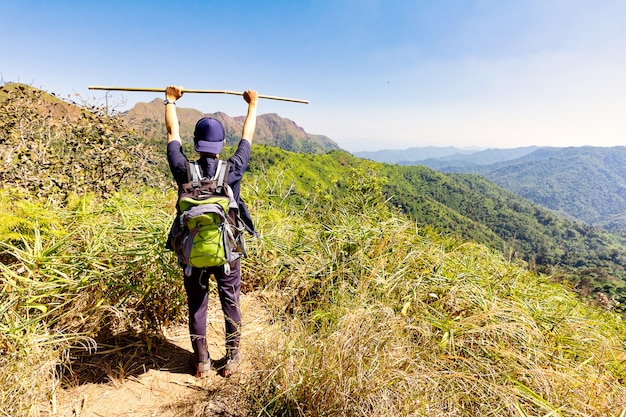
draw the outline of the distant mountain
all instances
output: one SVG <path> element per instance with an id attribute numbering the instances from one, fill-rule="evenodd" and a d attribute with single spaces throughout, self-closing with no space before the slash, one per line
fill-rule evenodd
<path id="1" fill-rule="evenodd" d="M 626 236 L 626 147 L 603 148 L 599 147 L 573 147 L 558 149 L 542 149 L 517 160 L 482 167 L 479 173 L 494 182 L 536 203 L 583 221 L 588 224 L 601 227 L 613 232 Z"/>
<path id="2" fill-rule="evenodd" d="M 511 191 L 538 204 L 590 225 L 603 228 L 614 233 L 626 236 L 626 147 L 605 148 L 601 147 L 542 147 L 532 146 L 507 149 L 489 149 L 478 151 L 453 152 L 454 148 L 413 148 L 409 151 L 382 151 L 370 153 L 370 159 L 401 165 L 422 165 L 446 173 L 469 173 L 478 174 Z"/>
<path id="3" fill-rule="evenodd" d="M 446 170 L 451 167 L 455 168 L 459 167 L 466 172 L 476 166 L 487 165 L 520 158 L 542 148 L 535 146 L 504 149 L 493 148 L 487 149 L 472 149 L 452 147 L 429 147 L 416 147 L 400 150 L 388 150 L 353 152 L 354 156 L 379 162 L 403 165 L 422 165 L 439 170 Z"/>
<path id="4" fill-rule="evenodd" d="M 534 152 L 540 149 L 548 149 L 534 146 L 522 147 L 507 149 L 488 149 L 471 153 L 455 154 L 437 158 L 431 158 L 422 160 L 404 161 L 399 161 L 398 165 L 414 165 L 419 164 L 444 172 L 463 172 L 467 173 L 480 171 L 480 167 L 509 161 L 521 158 Z"/>
<path id="5" fill-rule="evenodd" d="M 283 118 L 276 114 L 266 114 L 257 116 L 257 125 L 254 140 L 256 144 L 276 146 L 289 151 L 311 153 L 323 153 L 333 150 L 340 150 L 339 145 L 326 136 L 307 133 L 293 121 Z M 192 143 L 195 124 L 202 116 L 212 117 L 220 121 L 224 125 L 227 143 L 232 145 L 239 141 L 245 117 L 241 116 L 233 117 L 221 112 L 206 114 L 194 109 L 177 107 L 180 124 L 181 136 L 184 142 Z M 156 99 L 148 103 L 139 103 L 128 111 L 119 115 L 137 129 L 141 130 L 146 136 L 159 137 L 165 137 L 164 112 L 162 100 Z"/>
<path id="6" fill-rule="evenodd" d="M 455 155 L 468 155 L 476 152 L 476 150 L 471 150 L 452 147 L 430 147 L 415 147 L 402 150 L 391 150 L 369 151 L 353 152 L 352 154 L 358 157 L 384 163 L 398 163 L 401 161 L 421 161 L 433 158 L 440 158 Z M 410 162 L 404 165 L 412 165 Z"/>

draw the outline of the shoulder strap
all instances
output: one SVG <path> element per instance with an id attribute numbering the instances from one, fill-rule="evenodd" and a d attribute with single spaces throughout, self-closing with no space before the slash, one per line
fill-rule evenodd
<path id="1" fill-rule="evenodd" d="M 188 164 L 187 165 L 186 176 L 187 174 L 187 180 L 186 182 L 188 183 L 192 181 L 192 161 L 187 160 Z"/>
<path id="2" fill-rule="evenodd" d="M 228 162 L 223 161 L 219 160 L 214 179 L 217 179 L 217 185 L 216 192 L 221 193 L 223 188 L 224 182 L 224 180 L 229 170 L 229 166 Z"/>
<path id="3" fill-rule="evenodd" d="M 197 188 L 199 184 L 199 182 L 202 177 L 201 172 L 200 174 L 199 166 L 197 161 L 189 161 L 189 167 L 188 178 L 190 174 L 191 175 L 192 187 Z"/>
<path id="4" fill-rule="evenodd" d="M 225 163 L 221 160 L 218 160 L 217 165 L 215 172 L 215 173 L 211 179 L 212 180 L 218 180 L 220 175 L 220 172 L 222 168 L 222 164 Z"/>

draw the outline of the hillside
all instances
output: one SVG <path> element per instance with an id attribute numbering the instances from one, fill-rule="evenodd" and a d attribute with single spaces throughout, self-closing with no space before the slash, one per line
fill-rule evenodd
<path id="1" fill-rule="evenodd" d="M 26 94 L 34 94 L 40 102 L 40 105 L 37 110 L 42 117 L 46 117 L 58 120 L 65 120 L 69 122 L 74 122 L 84 113 L 81 108 L 65 101 L 51 93 L 44 92 L 24 84 L 18 83 L 8 83 L 0 86 L 0 103 L 2 103 L 5 112 L 14 111 L 32 111 L 32 109 L 21 107 L 19 103 L 19 98 Z M 4 118 L 3 122 L 7 123 L 7 118 Z"/>
<path id="2" fill-rule="evenodd" d="M 624 168 L 626 159 L 626 147 L 575 147 L 563 148 L 534 146 L 508 149 L 492 149 L 470 152 L 450 152 L 450 148 L 434 148 L 435 153 L 444 154 L 433 156 L 433 147 L 411 148 L 406 158 L 402 158 L 402 152 L 384 151 L 373 152 L 369 155 L 370 159 L 395 163 L 401 165 L 422 165 L 446 173 L 471 173 L 481 175 L 515 193 L 546 208 L 556 211 L 570 218 L 626 237 L 626 173 Z"/>
<path id="3" fill-rule="evenodd" d="M 327 136 L 310 134 L 290 120 L 283 118 L 276 114 L 264 114 L 257 117 L 257 128 L 255 134 L 255 143 L 276 146 L 289 151 L 312 153 L 323 153 L 341 148 Z M 222 112 L 203 114 L 199 110 L 177 107 L 181 129 L 181 136 L 184 142 L 192 143 L 195 124 L 202 116 L 212 117 L 222 122 L 225 128 L 227 144 L 231 145 L 239 141 L 245 117 L 241 116 L 232 117 Z M 149 103 L 139 103 L 127 112 L 122 113 L 120 117 L 142 132 L 145 137 L 165 137 L 165 129 L 163 117 L 163 105 L 162 100 L 156 99 Z"/>
<path id="4" fill-rule="evenodd" d="M 522 198 L 515 194 L 476 175 L 458 174 L 445 174 L 420 166 L 399 166 L 365 161 L 343 152 L 337 151 L 324 155 L 305 156 L 283 152 L 271 147 L 261 147 L 255 150 L 255 157 L 250 166 L 251 173 L 281 177 L 291 188 L 290 198 L 297 202 L 333 199 L 344 190 L 346 181 L 356 176 L 364 182 L 376 180 L 389 203 L 412 218 L 420 226 L 432 226 L 444 232 L 484 244 L 513 258 L 521 258 L 540 270 L 555 273 L 578 285 L 582 293 L 599 292 L 608 293 L 621 303 L 626 303 L 626 249 L 623 239 L 607 232 L 569 219 Z M 301 203 L 304 209 L 307 203 Z"/>
<path id="5" fill-rule="evenodd" d="M 326 154 L 302 154 L 282 151 L 275 147 L 254 145 L 258 148 L 249 168 L 250 172 L 276 177 L 292 183 L 292 198 L 305 209 L 309 200 L 333 199 L 345 192 L 345 182 L 348 175 L 377 178 L 388 201 L 421 225 L 430 225 L 449 233 L 487 245 L 512 257 L 523 259 L 541 271 L 554 272 L 575 283 L 583 293 L 603 292 L 615 298 L 615 302 L 626 303 L 626 295 L 623 290 L 626 282 L 626 250 L 622 240 L 603 231 L 559 216 L 477 176 L 448 175 L 423 167 L 388 165 L 362 160 L 340 150 Z M 38 168 L 46 182 L 31 181 L 31 189 L 49 188 L 61 201 L 73 190 L 93 190 L 93 184 L 107 187 L 96 191 L 114 191 L 128 184 L 165 184 L 170 178 L 162 149 L 163 137 L 152 144 L 139 136 L 128 135 L 121 141 L 84 144 L 77 141 L 76 134 L 98 136 L 100 130 L 79 130 L 64 138 L 62 143 L 75 143 L 74 151 L 47 147 L 41 149 L 41 158 L 64 161 L 60 169 L 54 170 L 52 165 L 44 169 Z M 5 184 L 19 184 L 29 177 L 23 173 L 35 169 L 26 160 L 15 165 L 5 164 L 2 179 Z M 111 119 L 109 128 L 103 129 L 112 132 L 125 132 L 119 119 Z M 192 110 L 181 109 L 183 119 L 193 121 L 198 114 Z M 46 129 L 39 117 L 31 125 L 35 130 Z M 540 150 L 525 156 L 530 159 L 538 154 L 549 154 L 555 150 Z M 69 176 L 67 167 L 78 165 L 76 172 Z M 159 167 L 159 175 L 148 173 L 152 166 Z M 119 157 L 118 162 L 107 162 Z"/>
<path id="6" fill-rule="evenodd" d="M 73 195 L 94 193 L 108 195 L 130 184 L 145 186 L 158 186 L 170 181 L 166 177 L 167 164 L 154 145 L 131 130 L 120 120 L 111 118 L 103 108 L 93 107 L 82 107 L 63 101 L 48 93 L 23 85 L 8 84 L 0 89 L 0 181 L 5 186 L 15 186 L 47 196 L 49 203 L 62 204 Z"/>
<path id="7" fill-rule="evenodd" d="M 445 175 L 423 167 L 399 167 L 365 161 L 341 151 L 319 154 L 294 153 L 268 146 L 253 146 L 251 164 L 241 191 L 255 220 L 260 237 L 250 240 L 243 266 L 244 366 L 234 378 L 195 380 L 186 364 L 190 346 L 178 337 L 188 319 L 181 273 L 171 253 L 162 249 L 174 210 L 176 188 L 168 180 L 152 186 L 148 181 L 163 176 L 164 151 L 137 147 L 144 144 L 118 120 L 96 112 L 72 129 L 58 128 L 61 121 L 37 115 L 47 105 L 31 91 L 0 104 L 0 150 L 5 168 L 0 198 L 0 286 L 3 296 L 0 305 L 0 414 L 19 417 L 36 415 L 283 416 L 513 416 L 615 416 L 626 413 L 625 323 L 608 297 L 594 304 L 572 292 L 572 284 L 535 271 L 530 264 L 460 236 L 468 231 L 452 222 L 481 229 L 489 239 L 497 237 L 496 224 L 511 232 L 536 228 L 555 235 L 557 245 L 564 235 L 591 247 L 609 243 L 604 235 L 584 236 L 567 221 L 547 213 L 488 182 L 471 176 Z M 107 176 L 93 177 L 99 167 L 127 167 L 130 161 L 141 167 L 111 182 Z M 78 152 L 94 152 L 89 159 L 72 159 L 70 166 L 59 156 L 72 153 L 64 144 L 75 144 Z M 64 175 L 81 181 L 81 188 L 64 190 L 40 185 L 49 181 L 65 186 Z M 7 174 L 43 161 L 44 171 L 32 170 L 36 175 L 12 177 Z M 418 207 L 424 217 L 411 218 L 386 203 L 390 196 L 407 211 Z M 221 317 L 213 318 L 208 328 L 212 340 L 222 340 Z M 223 355 L 223 346 L 210 343 L 211 356 Z M 218 295 L 214 285 L 208 282 L 212 301 Z M 613 255 L 618 262 L 622 248 L 615 246 Z M 410 205 L 418 195 L 424 204 Z M 156 160 L 144 167 L 147 155 Z"/>
<path id="8" fill-rule="evenodd" d="M 471 173 L 479 174 L 529 200 L 567 216 L 593 226 L 603 228 L 610 232 L 626 236 L 626 147 L 586 147 L 553 148 L 543 147 L 514 159 L 503 159 L 486 163 L 479 153 L 466 158 L 426 160 L 419 163 L 444 172 Z"/>
<path id="9" fill-rule="evenodd" d="M 532 201 L 580 220 L 588 224 L 603 227 L 610 231 L 623 234 L 626 232 L 626 224 L 619 220 L 626 215 L 626 147 L 599 148 L 593 147 L 568 148 L 537 152 L 503 166 L 501 164 L 483 168 L 479 172 L 492 181 Z"/>

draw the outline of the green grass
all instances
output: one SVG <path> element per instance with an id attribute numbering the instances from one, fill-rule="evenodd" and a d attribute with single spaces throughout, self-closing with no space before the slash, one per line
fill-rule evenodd
<path id="1" fill-rule="evenodd" d="M 262 294 L 273 318 L 259 339 L 245 341 L 248 354 L 256 370 L 245 393 L 255 415 L 311 416 L 326 415 L 523 416 L 527 415 L 598 416 L 618 415 L 626 406 L 624 354 L 625 326 L 617 315 L 585 304 L 570 290 L 479 244 L 462 241 L 394 214 L 367 193 L 353 193 L 344 199 L 310 205 L 306 211 L 289 203 L 290 183 L 255 181 L 266 186 L 250 187 L 244 196 L 253 208 L 261 238 L 249 241 L 249 256 L 244 263 L 245 289 Z M 2 274 L 0 383 L 3 387 L 0 408 L 6 415 L 34 415 L 49 404 L 63 378 L 69 378 L 68 354 L 94 345 L 96 337 L 138 327 L 155 331 L 185 316 L 185 304 L 178 267 L 163 245 L 173 210 L 174 194 L 147 189 L 139 193 L 120 192 L 105 200 L 77 198 L 64 209 L 54 209 L 3 190 L 2 217 Z M 355 180 L 349 187 L 376 187 L 376 180 L 366 184 Z M 273 192 L 264 192 L 263 187 L 272 185 Z M 119 377 L 129 373 L 119 369 Z"/>
<path id="2" fill-rule="evenodd" d="M 273 251 L 262 248 L 263 263 L 279 264 L 282 268 L 261 285 L 266 292 L 275 293 L 271 309 L 279 322 L 273 337 L 260 342 L 254 356 L 261 375 L 252 395 L 257 401 L 259 415 L 311 416 L 352 415 L 496 416 L 505 415 L 618 415 L 626 406 L 624 355 L 624 327 L 619 317 L 588 306 L 566 288 L 529 272 L 523 265 L 512 263 L 481 245 L 460 241 L 427 229 L 418 229 L 411 221 L 375 210 L 360 212 L 334 210 L 322 223 L 307 217 L 284 216 L 282 228 L 272 228 L 263 240 L 282 243 Z M 278 215 L 272 212 L 271 219 L 261 217 L 260 224 L 272 224 Z"/>
<path id="3" fill-rule="evenodd" d="M 80 198 L 64 209 L 49 207 L 45 203 L 26 199 L 20 192 L 0 191 L 2 211 L 0 215 L 0 231 L 3 239 L 0 243 L 1 270 L 0 333 L 0 384 L 3 388 L 0 398 L 0 409 L 9 415 L 28 414 L 50 399 L 57 387 L 70 351 L 95 345 L 94 338 L 105 332 L 116 332 L 132 326 L 157 329 L 171 321 L 180 319 L 185 302 L 182 293 L 179 272 L 169 253 L 161 250 L 170 217 L 169 211 L 173 195 L 148 190 L 139 196 L 128 193 L 119 193 L 104 202 Z"/>

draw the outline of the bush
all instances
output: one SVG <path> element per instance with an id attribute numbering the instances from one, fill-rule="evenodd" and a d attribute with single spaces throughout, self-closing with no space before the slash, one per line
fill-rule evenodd
<path id="1" fill-rule="evenodd" d="M 21 85 L 4 85 L 0 95 L 0 180 L 4 186 L 15 186 L 28 190 L 35 196 L 51 200 L 62 205 L 70 195 L 91 193 L 103 197 L 108 196 L 124 187 L 142 186 L 146 185 L 162 187 L 169 183 L 164 172 L 154 169 L 157 165 L 162 167 L 162 153 L 147 145 L 127 128 L 120 119 L 110 117 L 102 107 L 79 107 L 71 105 L 41 91 Z"/>

